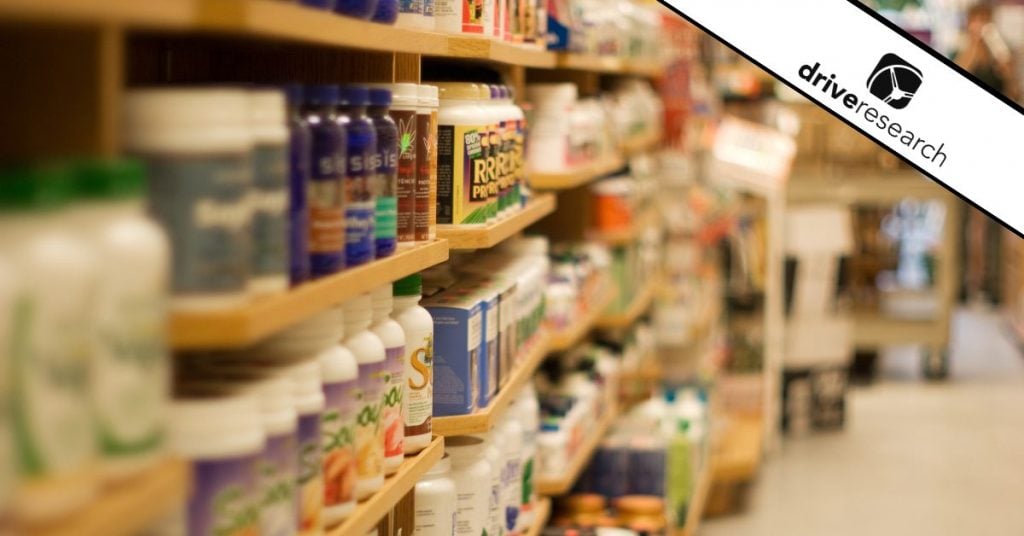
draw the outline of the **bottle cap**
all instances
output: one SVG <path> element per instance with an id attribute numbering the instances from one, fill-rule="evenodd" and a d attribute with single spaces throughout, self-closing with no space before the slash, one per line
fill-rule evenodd
<path id="1" fill-rule="evenodd" d="M 418 93 L 419 105 L 425 106 L 438 107 L 438 97 L 439 91 L 437 86 L 431 85 L 418 85 Z"/>
<path id="2" fill-rule="evenodd" d="M 477 84 L 460 82 L 442 82 L 437 84 L 440 100 L 459 100 L 474 101 L 480 99 L 480 88 Z"/>
<path id="3" fill-rule="evenodd" d="M 41 210 L 61 208 L 71 198 L 71 174 L 67 166 L 58 164 L 46 164 L 48 165 L 18 167 L 9 169 L 0 174 L 0 210 Z"/>
<path id="4" fill-rule="evenodd" d="M 373 312 L 373 307 L 372 298 L 370 293 L 364 293 L 348 300 L 343 304 L 346 337 L 354 334 L 356 331 L 348 326 L 368 326 L 372 320 Z"/>
<path id="5" fill-rule="evenodd" d="M 142 195 L 145 187 L 144 168 L 140 161 L 128 158 L 115 158 L 105 159 L 98 158 L 85 160 L 79 163 L 76 170 L 76 192 L 80 197 L 93 200 L 134 198 Z"/>
<path id="6" fill-rule="evenodd" d="M 373 106 L 389 106 L 392 102 L 392 93 L 390 89 L 375 87 L 369 89 L 369 103 Z"/>
<path id="7" fill-rule="evenodd" d="M 339 104 L 345 106 L 365 106 L 369 105 L 369 92 L 367 86 L 355 85 L 345 85 L 339 87 Z"/>
<path id="8" fill-rule="evenodd" d="M 383 285 L 372 290 L 372 306 L 376 317 L 378 313 L 384 318 L 393 310 L 393 289 L 392 285 Z"/>
<path id="9" fill-rule="evenodd" d="M 303 91 L 305 102 L 310 105 L 336 105 L 339 101 L 339 89 L 337 85 L 324 84 L 319 85 L 314 85 L 306 86 Z"/>
<path id="10" fill-rule="evenodd" d="M 302 104 L 304 97 L 304 88 L 301 84 L 295 83 L 284 85 L 284 89 L 287 101 L 291 105 L 297 105 Z"/>
<path id="11" fill-rule="evenodd" d="M 402 297 L 415 296 L 420 297 L 422 293 L 422 277 L 420 273 L 416 273 L 398 280 L 393 283 L 393 295 L 397 297 Z"/>
<path id="12" fill-rule="evenodd" d="M 418 96 L 419 88 L 423 87 L 413 83 L 397 83 L 391 85 L 392 95 L 392 102 L 394 105 L 415 106 L 418 104 Z"/>
<path id="13" fill-rule="evenodd" d="M 501 90 L 499 86 L 493 84 L 488 86 L 489 93 L 492 100 L 496 100 L 501 98 Z"/>

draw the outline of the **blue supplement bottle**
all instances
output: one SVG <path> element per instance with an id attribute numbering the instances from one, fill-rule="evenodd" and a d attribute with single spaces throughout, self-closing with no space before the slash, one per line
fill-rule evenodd
<path id="1" fill-rule="evenodd" d="M 347 134 L 343 123 L 338 120 L 336 109 L 339 99 L 339 88 L 333 85 L 313 85 L 305 88 L 302 114 L 309 126 L 311 134 L 310 171 L 310 181 L 308 187 L 308 244 L 310 255 L 310 272 L 314 278 L 338 272 L 346 266 L 345 243 L 345 173 Z"/>
<path id="2" fill-rule="evenodd" d="M 399 13 L 399 4 L 398 0 L 379 0 L 371 21 L 384 24 L 394 24 L 397 20 Z"/>
<path id="3" fill-rule="evenodd" d="M 318 9 L 327 10 L 334 10 L 336 6 L 337 0 L 299 0 L 299 4 Z"/>
<path id="4" fill-rule="evenodd" d="M 337 124 L 344 126 L 347 136 L 347 154 L 345 170 L 345 257 L 347 266 L 357 266 L 371 261 L 375 258 L 374 227 L 375 201 L 370 184 L 377 171 L 373 164 L 377 149 L 376 128 L 366 112 L 369 101 L 369 91 L 365 86 L 341 86 L 339 94 Z"/>
<path id="5" fill-rule="evenodd" d="M 285 88 L 287 103 L 287 124 L 289 131 L 289 214 L 288 228 L 290 269 L 290 282 L 293 286 L 310 279 L 310 255 L 307 229 L 309 221 L 308 191 L 310 179 L 311 147 L 311 133 L 309 125 L 299 112 L 303 101 L 303 89 L 301 85 L 291 84 Z"/>
<path id="6" fill-rule="evenodd" d="M 375 126 L 377 139 L 377 152 L 373 163 L 378 166 L 376 175 L 371 185 L 375 200 L 374 234 L 375 238 L 376 258 L 383 258 L 393 254 L 397 246 L 397 221 L 398 139 L 398 128 L 394 120 L 390 117 L 389 112 L 392 96 L 390 89 L 382 88 L 370 88 L 369 93 L 370 105 L 368 109 L 368 115 Z"/>
<path id="7" fill-rule="evenodd" d="M 369 20 L 375 13 L 378 4 L 378 0 L 336 0 L 334 11 L 340 14 L 351 17 L 365 20 Z"/>

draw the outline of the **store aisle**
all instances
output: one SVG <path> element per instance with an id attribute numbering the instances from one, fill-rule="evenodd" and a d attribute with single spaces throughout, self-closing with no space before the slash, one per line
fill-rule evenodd
<path id="1" fill-rule="evenodd" d="M 872 387 L 857 389 L 852 395 L 848 426 L 844 432 L 786 440 L 782 451 L 764 465 L 745 514 L 706 521 L 701 536 L 760 536 L 999 535 L 1024 534 L 1024 477 L 1024 360 L 1007 335 L 997 315 L 973 310 L 956 315 L 953 338 L 953 382 L 933 386 L 918 380 L 917 361 L 907 348 L 888 352 L 883 359 L 882 381 Z"/>

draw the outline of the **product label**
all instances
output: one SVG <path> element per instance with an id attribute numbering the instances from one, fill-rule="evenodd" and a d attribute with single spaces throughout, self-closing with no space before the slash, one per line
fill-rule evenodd
<path id="1" fill-rule="evenodd" d="M 150 212 L 166 229 L 173 251 L 172 286 L 176 295 L 239 291 L 245 288 L 249 274 L 250 254 L 249 249 L 251 213 L 247 194 L 252 181 L 251 161 L 248 152 L 191 157 L 173 156 L 152 156 L 147 158 Z"/>
<path id="2" fill-rule="evenodd" d="M 503 147 L 501 143 L 500 136 L 497 125 L 490 125 L 488 132 L 488 138 L 489 152 L 487 157 L 486 172 L 488 183 L 488 197 L 489 201 L 488 214 L 489 219 L 493 219 L 497 216 L 500 206 L 500 195 L 502 179 L 498 163 L 502 156 Z"/>
<path id="3" fill-rule="evenodd" d="M 442 224 L 483 224 L 487 222 L 488 214 L 489 193 L 483 147 L 483 136 L 480 127 L 474 126 L 456 125 L 439 125 L 438 130 L 437 201 L 437 223 Z"/>
<path id="4" fill-rule="evenodd" d="M 415 198 L 417 175 L 417 147 L 418 143 L 417 128 L 417 115 L 415 111 L 407 111 L 391 110 L 389 113 L 398 126 L 399 131 L 398 144 L 397 177 L 397 188 L 396 192 L 398 209 L 397 222 L 397 233 L 399 242 L 415 242 Z"/>
<path id="5" fill-rule="evenodd" d="M 483 28 L 484 0 L 461 0 L 462 4 L 462 33 L 475 34 L 483 34 Z"/>
<path id="6" fill-rule="evenodd" d="M 373 156 L 375 150 L 356 151 L 351 147 L 347 161 L 348 165 L 345 182 L 345 206 L 346 266 L 355 266 L 371 261 L 374 256 L 374 219 L 375 201 L 370 187 L 371 179 L 376 173 Z"/>
<path id="7" fill-rule="evenodd" d="M 423 8 L 423 15 L 427 17 L 434 17 L 434 0 L 422 0 Z"/>
<path id="8" fill-rule="evenodd" d="M 521 119 L 515 122 L 516 130 L 514 140 L 514 180 L 512 198 L 513 205 L 518 207 L 522 202 L 522 187 L 526 180 L 525 157 L 526 123 L 526 119 Z"/>
<path id="9" fill-rule="evenodd" d="M 356 441 L 357 473 L 359 479 L 370 479 L 383 474 L 384 470 L 384 430 L 380 423 L 386 375 L 385 369 L 386 362 L 359 364 L 358 393 L 359 408 L 356 417 Z"/>
<path id="10" fill-rule="evenodd" d="M 534 460 L 533 451 L 528 454 L 524 456 L 522 467 L 521 490 L 521 503 L 520 512 L 524 513 L 531 512 L 535 498 L 534 479 Z"/>
<path id="11" fill-rule="evenodd" d="M 324 491 L 324 504 L 328 507 L 342 505 L 356 500 L 354 493 L 356 482 L 355 421 L 359 406 L 359 388 L 357 379 L 345 382 L 325 383 L 323 388 L 325 397 L 325 410 L 322 417 L 322 444 Z"/>
<path id="12" fill-rule="evenodd" d="M 259 455 L 216 460 L 203 460 L 194 462 L 192 466 L 192 490 L 188 504 L 188 534 L 207 535 L 246 536 L 259 533 L 259 500 L 256 483 L 256 469 Z"/>
<path id="13" fill-rule="evenodd" d="M 432 135 L 429 113 L 418 113 L 416 117 L 418 142 L 417 153 L 417 175 L 415 195 L 415 236 L 417 241 L 424 241 L 429 240 L 430 224 L 430 199 L 432 171 L 430 157 L 432 147 L 436 142 Z"/>
<path id="14" fill-rule="evenodd" d="M 310 133 L 305 124 L 298 120 L 293 120 L 291 124 L 289 151 L 289 232 L 288 237 L 291 279 L 293 284 L 307 280 L 310 276 L 308 235 L 308 193 L 310 177 Z"/>
<path id="15" fill-rule="evenodd" d="M 399 0 L 399 13 L 406 14 L 423 14 L 423 5 L 421 0 Z"/>
<path id="16" fill-rule="evenodd" d="M 278 276 L 287 273 L 289 269 L 288 222 L 288 171 L 287 166 L 288 146 L 282 145 L 256 145 L 253 150 L 253 187 L 250 193 L 249 201 L 252 211 L 252 237 L 251 248 L 252 270 L 254 276 Z"/>
<path id="17" fill-rule="evenodd" d="M 399 153 L 398 133 L 396 128 L 388 121 L 387 128 L 378 128 L 378 156 L 380 163 L 372 186 L 373 194 L 376 200 L 375 208 L 374 231 L 376 255 L 379 258 L 392 254 L 396 250 L 398 209 L 397 205 L 397 184 Z"/>
<path id="18" fill-rule="evenodd" d="M 300 505 L 300 532 L 318 530 L 322 525 L 322 512 L 324 501 L 324 495 L 321 413 L 317 413 L 299 416 L 298 429 L 298 454 L 299 458 L 298 475 L 298 489 Z"/>
<path id="19" fill-rule="evenodd" d="M 415 513 L 414 518 L 414 535 L 425 535 L 454 536 L 456 512 L 456 501 L 454 490 L 450 493 L 446 493 L 433 489 L 424 490 L 417 485 L 414 502 Z"/>
<path id="20" fill-rule="evenodd" d="M 311 259 L 311 270 L 314 275 L 322 275 L 334 273 L 345 266 L 345 215 L 344 210 L 345 196 L 343 183 L 344 177 L 346 149 L 342 132 L 335 128 L 318 128 L 313 130 L 310 183 L 308 188 L 309 220 L 308 240 Z"/>
<path id="21" fill-rule="evenodd" d="M 508 534 L 514 532 L 519 515 L 519 509 L 521 505 L 521 478 L 522 468 L 520 459 L 514 457 L 507 460 L 502 475 L 502 487 L 504 492 L 505 516 L 504 514 L 505 528 Z"/>
<path id="22" fill-rule="evenodd" d="M 485 347 L 485 362 L 480 365 L 481 381 L 481 405 L 486 406 L 491 398 L 497 391 L 497 378 L 499 354 L 498 343 L 499 324 L 498 315 L 498 301 L 496 299 L 487 303 L 486 313 L 484 323 L 486 332 Z"/>
<path id="23" fill-rule="evenodd" d="M 405 425 L 405 436 L 411 436 L 431 433 L 431 420 L 433 400 L 432 392 L 433 340 L 433 334 L 428 332 L 418 341 L 412 340 L 411 333 L 407 333 L 406 357 L 404 361 L 405 367 L 405 391 L 402 400 Z"/>
<path id="24" fill-rule="evenodd" d="M 500 535 L 503 534 L 504 523 L 502 519 L 502 492 L 501 481 L 502 467 L 497 468 L 492 468 L 492 472 L 490 484 L 490 491 L 488 503 L 488 510 L 489 514 L 488 519 L 488 534 Z M 500 459 L 494 463 L 500 464 Z"/>
<path id="25" fill-rule="evenodd" d="M 404 384 L 404 369 L 403 356 L 405 352 L 405 346 L 386 348 L 386 390 L 383 398 L 382 425 L 384 429 L 385 445 L 385 457 L 391 458 L 404 455 L 404 423 L 402 415 Z"/>
<path id="26" fill-rule="evenodd" d="M 257 467 L 258 487 L 260 495 L 259 510 L 260 536 L 293 536 L 298 525 L 299 503 L 295 492 L 298 460 L 297 445 L 297 433 L 292 433 L 268 437 L 265 449 Z"/>
<path id="27" fill-rule="evenodd" d="M 486 483 L 469 482 L 469 485 L 464 487 L 457 485 L 457 498 L 456 505 L 457 511 L 455 519 L 455 534 L 461 536 L 486 536 L 487 532 L 485 527 L 488 516 L 488 505 L 489 497 L 486 492 L 489 487 Z"/>

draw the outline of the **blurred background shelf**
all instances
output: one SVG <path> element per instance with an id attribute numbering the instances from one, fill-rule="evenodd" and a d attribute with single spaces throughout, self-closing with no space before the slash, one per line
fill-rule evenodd
<path id="1" fill-rule="evenodd" d="M 553 496 L 564 495 L 570 491 L 578 478 L 611 427 L 618 415 L 618 408 L 609 408 L 591 430 L 591 434 L 581 446 L 570 461 L 563 474 L 557 477 L 546 477 L 542 476 L 537 479 L 537 492 L 542 495 Z"/>
<path id="2" fill-rule="evenodd" d="M 590 183 L 602 177 L 619 170 L 626 164 L 618 154 L 605 157 L 588 164 L 564 171 L 543 173 L 535 172 L 530 173 L 530 185 L 534 188 L 542 190 L 562 190 L 574 188 Z"/>
<path id="3" fill-rule="evenodd" d="M 552 194 L 539 194 L 518 212 L 495 222 L 474 228 L 438 226 L 437 236 L 448 241 L 450 249 L 459 250 L 486 249 L 492 247 L 505 240 L 517 234 L 526 228 L 554 211 L 557 205 L 556 197 Z"/>
<path id="4" fill-rule="evenodd" d="M 617 289 L 606 279 L 592 282 L 597 294 L 591 298 L 587 308 L 580 317 L 578 321 L 567 327 L 553 331 L 548 346 L 549 352 L 559 352 L 569 350 L 585 337 L 593 328 L 603 312 L 615 297 L 617 293 Z"/>

